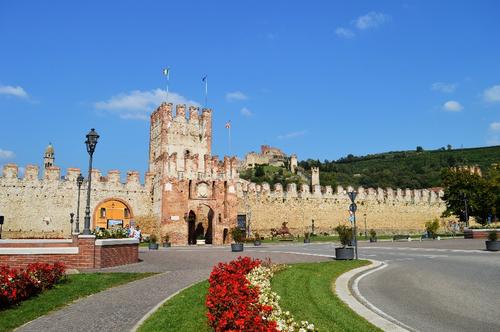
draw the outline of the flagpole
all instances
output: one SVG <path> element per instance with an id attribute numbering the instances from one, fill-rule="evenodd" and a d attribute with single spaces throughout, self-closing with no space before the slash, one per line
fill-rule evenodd
<path id="1" fill-rule="evenodd" d="M 208 76 L 205 76 L 205 107 L 208 108 L 208 100 L 207 102 L 208 98 Z"/>
<path id="2" fill-rule="evenodd" d="M 228 132 L 229 148 L 229 156 L 231 156 L 231 124 L 228 129 L 229 130 Z"/>
<path id="3" fill-rule="evenodd" d="M 168 68 L 167 77 L 167 87 L 166 85 L 167 89 L 166 91 L 167 93 L 167 104 L 169 100 L 169 70 Z"/>

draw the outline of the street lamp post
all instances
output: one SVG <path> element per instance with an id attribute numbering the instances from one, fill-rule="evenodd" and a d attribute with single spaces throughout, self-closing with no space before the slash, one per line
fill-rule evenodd
<path id="1" fill-rule="evenodd" d="M 468 207 L 468 203 L 466 194 L 464 192 L 463 197 L 465 208 L 465 219 L 466 227 L 470 226 L 469 225 Z"/>
<path id="2" fill-rule="evenodd" d="M 90 226 L 90 205 L 91 183 L 91 179 L 92 165 L 93 155 L 99 136 L 93 127 L 90 132 L 86 136 L 87 140 L 85 142 L 87 150 L 89 154 L 88 186 L 87 193 L 87 199 L 85 213 L 84 224 L 83 235 L 91 235 Z"/>
<path id="3" fill-rule="evenodd" d="M 72 211 L 70 214 L 70 237 L 73 232 L 73 225 L 74 221 L 73 216 L 74 218 L 74 214 Z"/>
<path id="4" fill-rule="evenodd" d="M 364 231 L 365 235 L 365 239 L 367 239 L 367 215 L 368 214 L 364 213 L 364 219 L 365 233 Z"/>
<path id="5" fill-rule="evenodd" d="M 358 257 L 358 250 L 357 239 L 356 216 L 357 204 L 356 206 L 355 199 L 357 195 L 358 194 L 354 191 L 350 192 L 348 192 L 348 195 L 351 201 L 351 204 L 349 208 L 353 215 L 353 237 L 355 249 L 355 258 L 357 261 Z"/>
<path id="6" fill-rule="evenodd" d="M 81 172 L 77 178 L 78 194 L 77 204 L 76 221 L 75 228 L 74 232 L 79 234 L 80 233 L 79 224 L 79 220 L 80 202 L 80 197 L 81 187 L 83 183 L 84 179 Z"/>

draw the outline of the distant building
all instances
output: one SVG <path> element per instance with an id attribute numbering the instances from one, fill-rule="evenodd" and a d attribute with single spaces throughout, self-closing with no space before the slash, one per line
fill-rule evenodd
<path id="1" fill-rule="evenodd" d="M 297 157 L 294 153 L 290 158 L 280 149 L 266 145 L 261 145 L 261 149 L 260 153 L 255 152 L 251 152 L 246 155 L 243 165 L 243 168 L 247 169 L 249 168 L 253 168 L 258 165 L 269 165 L 279 167 L 283 167 L 287 166 L 291 171 L 295 173 L 297 168 Z M 287 163 L 288 158 L 291 162 Z"/>

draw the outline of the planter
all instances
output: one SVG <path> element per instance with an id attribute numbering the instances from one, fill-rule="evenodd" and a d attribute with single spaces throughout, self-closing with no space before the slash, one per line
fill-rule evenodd
<path id="1" fill-rule="evenodd" d="M 303 243 L 304 242 L 305 243 L 309 243 L 312 241 L 309 239 L 304 239 Z"/>
<path id="2" fill-rule="evenodd" d="M 167 243 L 163 243 L 163 247 L 166 248 L 171 247 L 171 243 L 169 242 Z"/>
<path id="3" fill-rule="evenodd" d="M 373 242 L 377 242 L 377 238 L 370 238 L 369 241 L 373 243 Z"/>
<path id="4" fill-rule="evenodd" d="M 149 243 L 148 246 L 149 250 L 158 250 L 159 246 L 159 244 L 157 243 Z"/>
<path id="5" fill-rule="evenodd" d="M 254 246 L 260 246 L 261 245 L 261 241 L 259 240 L 255 240 L 254 242 Z"/>
<path id="6" fill-rule="evenodd" d="M 204 245 L 206 244 L 205 239 L 197 239 L 196 242 L 197 245 Z"/>
<path id="7" fill-rule="evenodd" d="M 242 243 L 233 243 L 235 244 L 231 244 L 231 251 L 234 252 L 242 252 L 244 248 L 244 244 Z"/>
<path id="8" fill-rule="evenodd" d="M 500 241 L 485 241 L 486 245 L 486 250 L 491 251 L 500 251 Z"/>
<path id="9" fill-rule="evenodd" d="M 350 247 L 337 247 L 339 248 L 335 248 L 335 259 L 338 260 L 350 260 L 354 259 L 354 248 Z"/>

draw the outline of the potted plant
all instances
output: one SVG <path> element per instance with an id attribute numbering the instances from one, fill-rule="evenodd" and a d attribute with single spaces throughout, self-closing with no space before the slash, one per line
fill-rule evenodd
<path id="1" fill-rule="evenodd" d="M 167 233 L 164 237 L 163 247 L 167 248 L 170 247 L 171 247 L 170 238 L 168 234 Z"/>
<path id="2" fill-rule="evenodd" d="M 261 244 L 261 238 L 259 233 L 257 232 L 255 233 L 254 246 L 260 246 Z"/>
<path id="3" fill-rule="evenodd" d="M 425 223 L 425 228 L 429 237 L 433 239 L 436 239 L 437 237 L 437 232 L 440 226 L 439 224 L 439 220 L 437 219 L 432 220 L 434 221 L 429 221 Z"/>
<path id="4" fill-rule="evenodd" d="M 157 242 L 157 236 L 154 234 L 150 234 L 148 244 L 149 250 L 158 250 L 159 246 Z"/>
<path id="5" fill-rule="evenodd" d="M 308 232 L 305 232 L 304 235 L 304 243 L 309 243 L 311 242 L 310 235 L 312 235 Z"/>
<path id="6" fill-rule="evenodd" d="M 337 260 L 352 260 L 354 257 L 354 247 L 347 247 L 351 244 L 353 236 L 353 232 L 352 228 L 345 225 L 339 225 L 335 229 L 339 235 L 339 237 L 342 247 L 335 247 L 335 256 Z"/>
<path id="7" fill-rule="evenodd" d="M 204 245 L 206 244 L 204 235 L 202 234 L 198 234 L 196 238 L 196 244 L 199 245 Z"/>
<path id="8" fill-rule="evenodd" d="M 498 236 L 496 231 L 494 230 L 488 233 L 488 241 L 485 241 L 486 245 L 486 249 L 489 251 L 500 251 L 500 241 L 496 241 L 498 240 Z"/>
<path id="9" fill-rule="evenodd" d="M 370 229 L 369 234 L 370 232 L 370 236 L 369 241 L 372 242 L 377 242 L 376 231 L 374 229 Z"/>
<path id="10" fill-rule="evenodd" d="M 233 239 L 234 243 L 231 244 L 231 248 L 232 252 L 239 252 L 243 251 L 244 247 L 243 241 L 244 235 L 244 234 L 243 230 L 237 227 L 233 227 L 231 230 L 231 235 Z"/>

